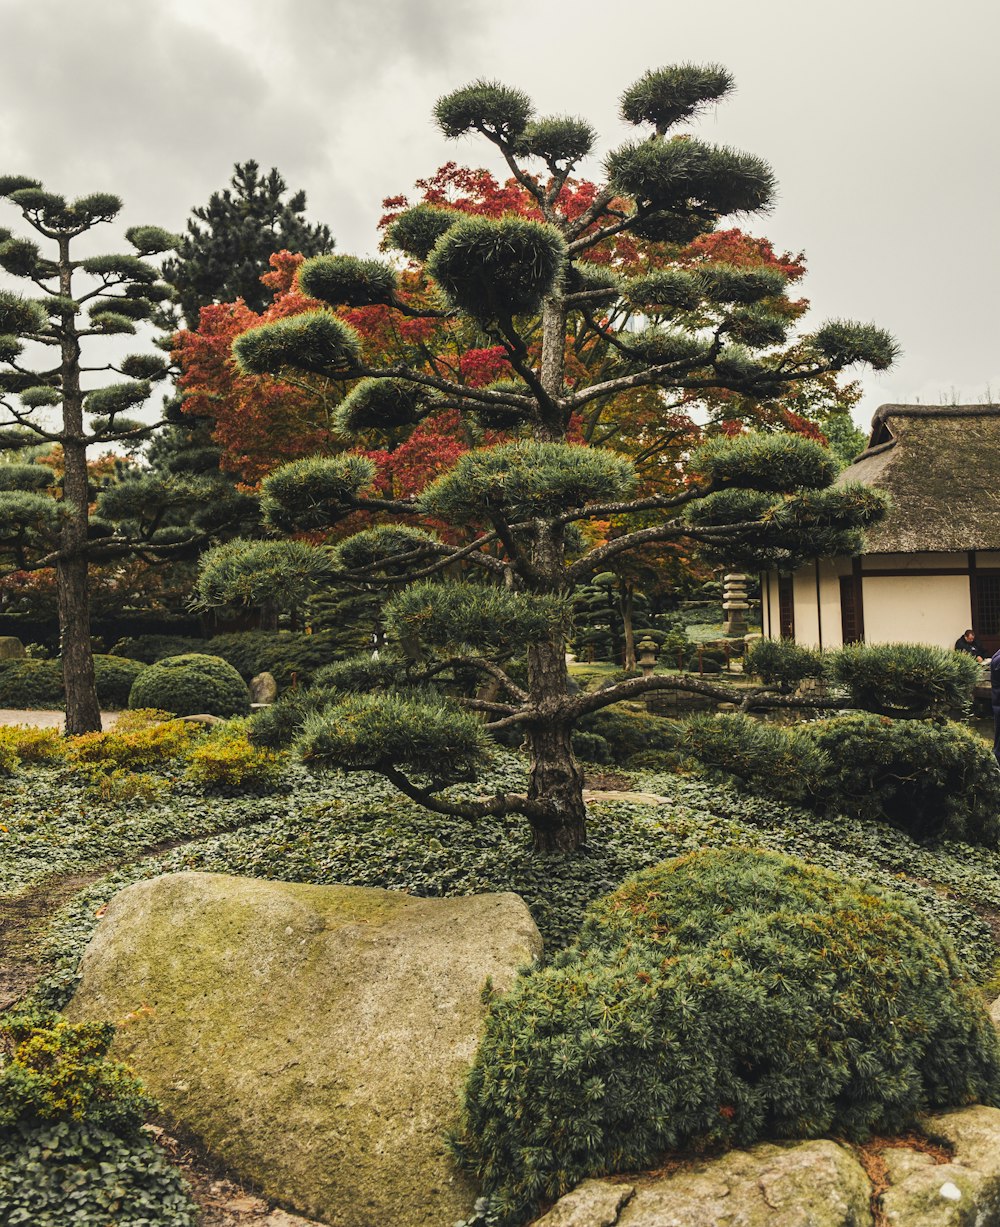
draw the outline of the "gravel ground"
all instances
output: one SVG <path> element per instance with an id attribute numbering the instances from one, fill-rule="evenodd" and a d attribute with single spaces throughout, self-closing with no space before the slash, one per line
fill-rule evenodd
<path id="1" fill-rule="evenodd" d="M 19 725 L 47 728 L 63 728 L 64 713 L 60 711 L 46 710 L 11 709 L 0 709 L 0 726 Z M 119 716 L 120 712 L 101 712 L 103 729 L 107 730 L 113 727 Z"/>

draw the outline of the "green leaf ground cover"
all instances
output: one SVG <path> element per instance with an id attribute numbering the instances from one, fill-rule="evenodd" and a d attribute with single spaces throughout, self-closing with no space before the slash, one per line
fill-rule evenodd
<path id="1" fill-rule="evenodd" d="M 970 972 L 983 983 L 993 978 L 997 949 L 988 923 L 994 910 L 1000 918 L 1000 854 L 958 843 L 919 844 L 886 824 L 823 818 L 695 777 L 666 774 L 636 774 L 636 786 L 669 799 L 661 806 L 616 800 L 592 805 L 588 846 L 577 854 L 534 856 L 525 824 L 516 818 L 467 821 L 433 815 L 401 797 L 380 777 L 331 773 L 314 777 L 295 765 L 285 768 L 284 791 L 267 797 L 202 795 L 191 785 L 173 778 L 163 796 L 142 805 L 97 801 L 64 765 L 27 767 L 2 785 L 6 832 L 0 832 L 0 893 L 15 894 L 56 874 L 111 868 L 56 915 L 39 954 L 49 974 L 42 999 L 59 1006 L 73 988 L 76 962 L 95 925 L 95 911 L 126 884 L 158 873 L 192 869 L 323 884 L 339 883 L 404 890 L 423 896 L 451 896 L 512 889 L 528 902 L 551 953 L 573 939 L 586 906 L 639 869 L 702 847 L 767 847 L 877 882 L 906 894 L 946 926 Z M 505 754 L 475 792 L 521 786 L 525 763 L 514 754 Z M 177 844 L 149 856 L 149 849 L 168 841 Z"/>

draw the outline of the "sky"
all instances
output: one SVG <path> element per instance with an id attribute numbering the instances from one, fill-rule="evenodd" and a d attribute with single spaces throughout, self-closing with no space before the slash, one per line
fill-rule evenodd
<path id="1" fill-rule="evenodd" d="M 635 132 L 618 117 L 618 97 L 644 70 L 678 62 L 721 63 L 735 75 L 737 90 L 694 125 L 698 137 L 744 149 L 770 161 L 780 187 L 771 213 L 743 220 L 743 228 L 807 259 L 811 325 L 831 317 L 874 321 L 895 334 L 903 354 L 891 372 L 862 375 L 865 393 L 855 417 L 864 425 L 880 403 L 1000 401 L 1000 349 L 996 342 L 1000 284 L 1000 167 L 996 137 L 1000 115 L 1000 7 L 992 0 L 839 0 L 818 4 L 802 0 L 602 1 L 499 0 L 0 0 L 4 83 L 0 122 L 0 172 L 29 174 L 68 197 L 106 189 L 126 199 L 120 226 L 102 245 L 114 251 L 125 226 L 144 222 L 181 230 L 191 210 L 227 183 L 234 163 L 252 158 L 307 192 L 309 218 L 329 224 L 340 252 L 375 253 L 381 199 L 404 192 L 447 160 L 502 171 L 490 145 L 474 138 L 447 142 L 430 117 L 435 99 L 480 77 L 528 91 L 540 114 L 572 114 L 588 119 L 602 136 L 582 175 L 600 179 L 603 155 Z M 1 205 L 0 224 L 14 224 L 14 209 Z"/>

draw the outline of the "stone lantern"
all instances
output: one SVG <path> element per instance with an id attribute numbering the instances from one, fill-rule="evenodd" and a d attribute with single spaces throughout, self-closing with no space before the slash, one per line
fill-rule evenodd
<path id="1" fill-rule="evenodd" d="M 728 637 L 743 637 L 748 629 L 748 616 L 749 604 L 747 594 L 747 576 L 739 573 L 730 573 L 723 577 L 723 604 L 724 618 L 723 633 Z"/>
<path id="2" fill-rule="evenodd" d="M 644 638 L 637 646 L 637 662 L 644 677 L 652 676 L 656 664 L 658 648 L 656 642 L 649 638 Z"/>

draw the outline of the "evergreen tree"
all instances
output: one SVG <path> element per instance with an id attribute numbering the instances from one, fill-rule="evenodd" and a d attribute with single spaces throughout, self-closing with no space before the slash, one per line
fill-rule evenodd
<path id="1" fill-rule="evenodd" d="M 861 528 L 884 514 L 882 498 L 863 487 L 833 487 L 838 465 L 825 448 L 800 436 L 752 434 L 709 442 L 692 456 L 680 491 L 636 497 L 636 467 L 626 455 L 570 443 L 574 423 L 589 405 L 641 387 L 668 392 L 721 388 L 756 398 L 859 362 L 884 370 L 896 354 L 893 339 L 875 326 L 836 321 L 825 324 L 788 359 L 782 345 L 788 325 L 781 270 L 713 264 L 693 270 L 668 269 L 625 278 L 587 258 L 609 234 L 687 242 L 725 217 L 765 209 L 774 195 L 771 171 L 760 159 L 672 131 L 731 91 L 725 70 L 685 65 L 648 73 L 622 97 L 624 119 L 653 132 L 610 153 L 607 183 L 584 208 L 563 209 L 562 187 L 595 140 L 589 124 L 575 118 L 536 118 L 526 94 L 482 81 L 440 99 L 434 113 L 446 137 L 477 132 L 495 145 L 545 218 L 460 216 L 424 203 L 399 216 L 386 236 L 423 276 L 423 292 L 406 295 L 393 263 L 327 255 L 305 261 L 298 278 L 303 292 L 330 306 L 265 324 L 238 337 L 233 353 L 244 372 L 276 375 L 307 371 L 349 388 L 336 414 L 340 430 L 363 441 L 370 430 L 403 430 L 442 410 L 456 411 L 482 441 L 413 498 L 381 497 L 372 460 L 357 454 L 295 460 L 263 480 L 262 510 L 274 533 L 321 532 L 360 509 L 394 520 L 352 535 L 328 552 L 299 541 L 232 543 L 204 559 L 198 591 L 204 605 L 256 600 L 265 588 L 295 596 L 332 581 L 382 583 L 390 593 L 384 617 L 398 656 L 333 668 L 299 733 L 300 752 L 311 764 L 380 772 L 429 809 L 468 817 L 516 811 L 529 819 L 537 850 L 577 848 L 586 838 L 582 777 L 569 740 L 577 720 L 589 713 L 660 687 L 717 690 L 698 680 L 663 676 L 630 679 L 592 694 L 571 694 L 565 659 L 574 590 L 645 544 L 692 541 L 729 566 L 793 565 L 804 557 L 859 549 Z M 503 350 L 509 374 L 483 387 L 465 384 L 448 369 L 366 362 L 359 335 L 335 310 L 374 304 L 412 319 L 449 320 Z M 456 795 L 449 786 L 473 780 L 490 751 L 490 734 L 513 731 L 524 737 L 531 758 L 527 790 L 483 799 Z M 616 352 L 615 368 L 592 383 L 565 378 L 566 347 L 588 331 Z M 647 318 L 640 332 L 616 330 L 614 304 L 623 298 Z M 456 683 L 473 671 L 489 684 L 487 698 Z M 602 539 L 600 526 L 631 519 L 642 525 Z M 507 432 L 504 443 L 484 439 L 485 431 Z"/>
<path id="2" fill-rule="evenodd" d="M 261 311 L 271 297 L 259 280 L 268 270 L 270 255 L 285 249 L 309 256 L 329 253 L 335 245 L 328 226 L 310 224 L 303 218 L 307 194 L 300 190 L 285 198 L 289 188 L 275 167 L 263 176 L 255 160 L 235 165 L 230 187 L 212 194 L 207 205 L 194 208 L 185 233 L 176 247 L 176 256 L 164 262 L 162 277 L 174 290 L 187 328 L 197 328 L 200 308 L 212 303 L 232 302 L 241 297 L 252 310 Z"/>
<path id="3" fill-rule="evenodd" d="M 129 334 L 172 294 L 147 258 L 173 248 L 177 237 L 158 227 L 134 226 L 125 233 L 136 254 L 116 253 L 74 259 L 75 241 L 99 225 L 113 220 L 122 207 L 118 196 L 97 192 L 70 203 L 22 175 L 0 177 L 0 194 L 19 210 L 26 225 L 49 245 L 45 255 L 34 239 L 0 233 L 0 268 L 35 285 L 40 298 L 0 290 L 0 448 L 22 462 L 0 465 L 0 569 L 28 572 L 55 569 L 66 702 L 66 731 L 77 733 L 100 729 L 90 637 L 89 567 L 140 553 L 152 561 L 195 555 L 234 509 L 216 502 L 203 506 L 206 491 L 188 479 L 170 479 L 126 463 L 100 489 L 93 483 L 89 449 L 133 449 L 148 440 L 161 422 L 148 414 L 154 384 L 166 379 L 169 365 L 161 355 L 136 352 L 115 363 L 84 364 L 84 347 L 96 339 Z M 84 386 L 109 371 L 123 379 L 98 386 Z M 245 531 L 255 522 L 243 505 L 240 526 Z M 42 463 L 37 444 L 46 444 L 53 463 Z"/>

